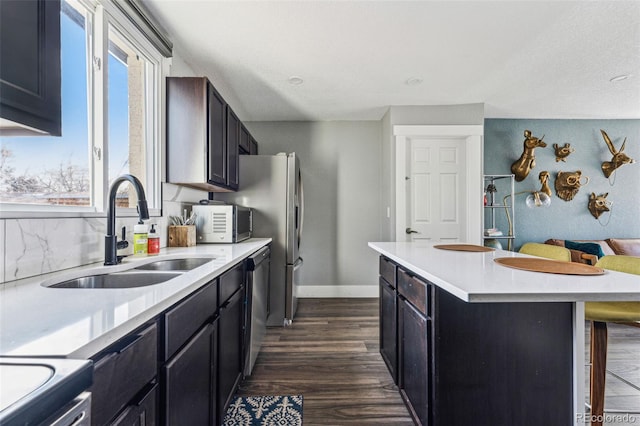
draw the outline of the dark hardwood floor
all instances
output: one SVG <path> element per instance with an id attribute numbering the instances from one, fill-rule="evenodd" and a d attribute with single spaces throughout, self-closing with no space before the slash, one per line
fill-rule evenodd
<path id="1" fill-rule="evenodd" d="M 296 318 L 292 326 L 269 328 L 252 375 L 240 384 L 239 395 L 266 395 L 303 394 L 304 425 L 413 425 L 409 415 L 379 353 L 378 330 L 378 299 L 300 299 Z M 640 328 L 611 324 L 609 330 L 608 370 L 605 409 L 622 409 L 640 411 Z M 589 359 L 589 326 L 587 322 L 585 357 Z M 611 422 L 606 425 L 620 425 L 624 423 Z M 640 415 L 634 423 L 640 424 Z M 588 397 L 588 381 L 585 388 Z M 588 379 L 588 365 L 585 372 Z"/>
<path id="2" fill-rule="evenodd" d="M 304 398 L 303 407 L 304 425 L 414 425 L 379 353 L 378 330 L 378 299 L 300 299 L 296 317 L 292 325 L 286 328 L 269 328 L 251 377 L 247 378 L 240 386 L 239 395 L 263 395 L 302 394 Z"/>

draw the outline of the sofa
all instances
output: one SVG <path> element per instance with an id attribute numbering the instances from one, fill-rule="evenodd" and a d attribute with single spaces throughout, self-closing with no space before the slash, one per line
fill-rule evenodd
<path id="1" fill-rule="evenodd" d="M 601 256 L 606 255 L 624 255 L 640 257 L 640 238 L 610 238 L 603 240 L 571 240 L 549 239 L 545 241 L 545 244 L 560 246 L 568 248 L 571 253 L 571 258 L 572 262 L 584 263 L 594 265 Z"/>

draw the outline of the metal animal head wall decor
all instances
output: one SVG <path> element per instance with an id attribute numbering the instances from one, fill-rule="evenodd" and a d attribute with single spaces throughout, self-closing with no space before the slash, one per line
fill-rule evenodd
<path id="1" fill-rule="evenodd" d="M 552 192 L 548 182 L 550 175 L 548 171 L 543 171 L 539 173 L 539 179 L 542 184 L 542 186 L 539 192 L 542 192 L 546 194 L 550 197 L 552 196 Z"/>
<path id="2" fill-rule="evenodd" d="M 589 178 L 585 176 L 582 176 L 582 172 L 580 170 L 573 172 L 558 172 L 555 181 L 555 189 L 558 197 L 566 201 L 571 201 L 578 192 L 581 186 L 588 184 Z"/>
<path id="3" fill-rule="evenodd" d="M 556 162 L 563 161 L 561 162 L 566 162 L 566 157 L 567 157 L 572 153 L 576 150 L 575 149 L 571 147 L 569 143 L 565 143 L 564 146 L 558 146 L 560 145 L 554 143 L 553 145 L 555 153 L 556 158 Z"/>
<path id="4" fill-rule="evenodd" d="M 601 167 L 605 177 L 609 178 L 614 171 L 623 165 L 626 164 L 634 163 L 634 160 L 629 157 L 623 152 L 625 148 L 626 142 L 626 137 L 619 151 L 615 147 L 607 134 L 604 130 L 600 129 L 602 135 L 609 150 L 613 156 L 611 161 L 606 161 L 602 163 Z"/>
<path id="5" fill-rule="evenodd" d="M 607 200 L 608 193 L 597 195 L 592 192 L 589 198 L 588 208 L 590 212 L 594 218 L 598 219 L 602 213 L 610 211 L 611 202 Z"/>
<path id="6" fill-rule="evenodd" d="M 535 148 L 541 147 L 543 148 L 547 146 L 545 142 L 543 142 L 544 134 L 542 138 L 533 137 L 531 130 L 525 130 L 524 133 L 525 139 L 523 145 L 523 152 L 519 158 L 511 166 L 511 171 L 515 176 L 515 180 L 519 182 L 524 180 L 532 169 L 535 167 L 535 157 L 534 152 Z"/>

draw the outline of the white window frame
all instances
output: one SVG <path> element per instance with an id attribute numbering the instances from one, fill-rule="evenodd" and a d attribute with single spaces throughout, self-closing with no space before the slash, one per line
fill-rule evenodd
<path id="1" fill-rule="evenodd" d="M 150 215 L 154 217 L 161 216 L 161 196 L 162 166 L 164 159 L 165 115 L 162 107 L 165 103 L 165 81 L 169 73 L 170 59 L 163 57 L 147 39 L 130 21 L 127 16 L 108 0 L 73 0 L 88 9 L 87 24 L 88 68 L 87 72 L 88 96 L 88 151 L 91 182 L 90 197 L 91 207 L 26 204 L 0 203 L 0 219 L 19 218 L 44 218 L 105 217 L 108 201 L 108 169 L 105 161 L 108 157 L 108 106 L 107 102 L 109 25 L 111 26 L 140 52 L 149 63 L 153 64 L 153 71 L 146 69 L 145 98 L 150 101 L 150 107 L 145 108 L 145 144 L 146 177 L 143 182 L 146 198 L 154 203 L 148 207 Z M 132 217 L 138 215 L 135 208 L 118 208 L 118 217 Z M 149 78 L 153 78 L 153 84 L 149 84 Z"/>

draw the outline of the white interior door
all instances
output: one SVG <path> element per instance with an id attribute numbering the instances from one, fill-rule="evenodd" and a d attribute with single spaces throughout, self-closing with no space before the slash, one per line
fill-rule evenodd
<path id="1" fill-rule="evenodd" d="M 391 195 L 395 202 L 395 241 L 425 240 L 429 241 L 464 242 L 472 244 L 481 244 L 482 230 L 482 197 L 483 193 L 482 164 L 482 147 L 483 125 L 395 125 L 392 130 L 395 137 L 395 195 Z"/>
<path id="2" fill-rule="evenodd" d="M 408 221 L 408 231 L 411 240 L 425 240 L 437 242 L 458 242 L 466 240 L 465 207 L 465 140 L 460 138 L 452 139 L 424 139 L 412 138 L 409 142 L 408 156 L 407 205 Z"/>

